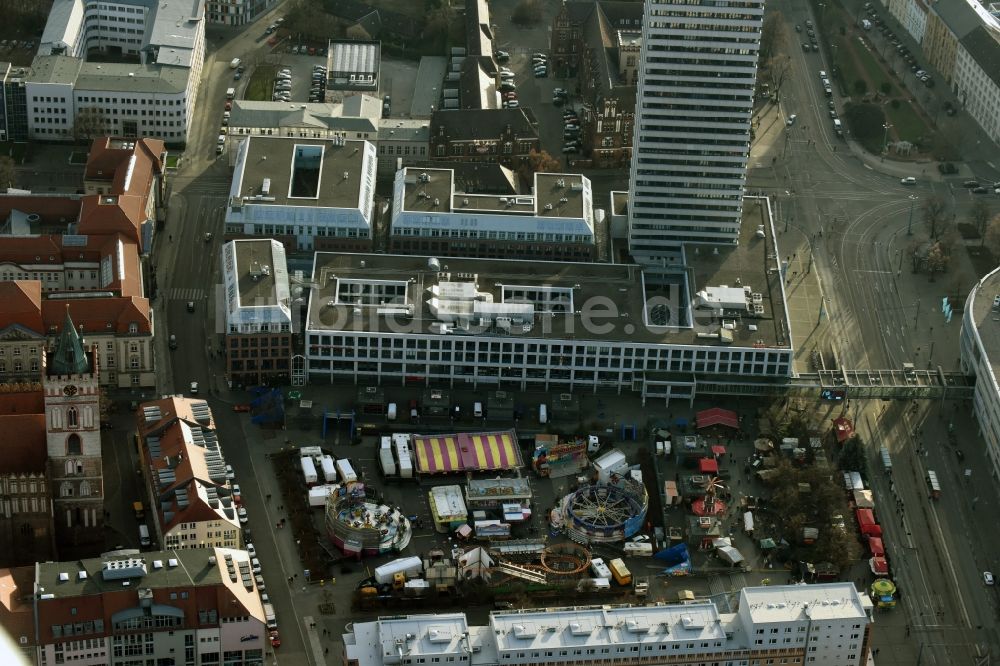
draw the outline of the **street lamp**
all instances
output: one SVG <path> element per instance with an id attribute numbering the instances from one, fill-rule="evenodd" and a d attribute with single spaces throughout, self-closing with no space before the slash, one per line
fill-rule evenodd
<path id="1" fill-rule="evenodd" d="M 883 127 L 884 127 L 884 133 L 882 147 L 882 152 L 885 153 L 887 152 L 887 139 L 888 131 L 893 125 L 886 122 Z"/>
<path id="2" fill-rule="evenodd" d="M 912 235 L 912 222 L 913 216 L 914 204 L 917 198 L 917 195 L 908 195 L 911 202 L 909 213 L 907 231 L 907 235 Z"/>

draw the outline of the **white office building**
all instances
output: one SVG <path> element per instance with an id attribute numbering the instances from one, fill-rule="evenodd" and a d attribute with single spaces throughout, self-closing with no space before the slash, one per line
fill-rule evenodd
<path id="1" fill-rule="evenodd" d="M 1000 304 L 1000 267 L 979 280 L 972 290 L 966 302 L 962 320 L 961 339 L 961 367 L 964 374 L 976 377 L 973 410 L 980 432 L 986 443 L 986 452 L 992 464 L 991 473 L 995 479 L 1000 479 L 1000 381 Z"/>
<path id="2" fill-rule="evenodd" d="M 377 160 L 375 145 L 367 141 L 336 138 L 326 140 L 283 137 L 249 136 L 239 142 L 231 189 L 225 215 L 227 236 L 261 237 L 276 238 L 292 250 L 333 249 L 358 251 L 370 249 Z"/>
<path id="3" fill-rule="evenodd" d="M 186 143 L 202 73 L 205 52 L 204 3 L 200 0 L 141 0 L 97 3 L 83 0 L 56 0 L 44 29 L 37 54 L 26 77 L 27 122 L 30 139 L 70 142 L 80 135 L 92 137 L 106 134 L 127 138 L 144 137 L 157 138 L 173 145 Z M 100 62 L 103 55 L 109 51 L 137 62 Z"/>
<path id="4" fill-rule="evenodd" d="M 555 260 L 590 260 L 595 256 L 595 241 L 593 202 L 590 179 L 577 174 L 535 173 L 533 193 L 516 196 L 462 192 L 456 188 L 454 169 L 446 169 L 409 167 L 398 171 L 395 176 L 390 240 L 394 251 L 444 254 L 453 256 L 534 257 Z"/>
<path id="5" fill-rule="evenodd" d="M 376 254 L 316 253 L 306 327 L 306 360 L 310 381 L 336 381 L 445 384 L 464 388 L 505 387 L 517 390 L 562 390 L 606 388 L 637 391 L 645 398 L 693 400 L 700 381 L 716 381 L 719 375 L 775 381 L 790 377 L 793 348 L 777 249 L 768 223 L 748 227 L 739 243 L 700 258 L 695 266 L 684 268 L 643 267 L 632 264 L 578 263 L 476 258 L 445 258 Z M 763 207 L 748 205 L 748 215 L 755 216 Z"/>
<path id="6" fill-rule="evenodd" d="M 641 57 L 630 182 L 629 247 L 632 256 L 642 263 L 681 262 L 681 246 L 688 243 L 723 245 L 736 243 L 740 233 L 743 191 L 750 147 L 752 105 L 765 0 L 739 0 L 722 3 L 691 3 L 678 0 L 647 0 L 644 8 Z"/>
<path id="7" fill-rule="evenodd" d="M 384 617 L 372 622 L 354 622 L 352 632 L 343 636 L 345 666 L 404 666 L 433 663 L 478 666 L 561 664 L 590 666 L 648 664 L 741 666 L 773 664 L 804 664 L 822 666 L 852 666 L 866 664 L 869 656 L 872 603 L 868 597 L 858 592 L 851 583 L 743 588 L 737 613 L 720 613 L 714 603 L 698 602 L 680 605 L 572 607 L 492 612 L 486 626 L 469 626 L 463 613 Z"/>

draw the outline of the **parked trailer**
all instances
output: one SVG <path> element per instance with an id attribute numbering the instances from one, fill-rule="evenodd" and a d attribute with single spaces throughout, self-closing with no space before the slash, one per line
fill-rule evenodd
<path id="1" fill-rule="evenodd" d="M 313 485 L 317 483 L 318 479 L 316 469 L 313 461 L 311 457 L 304 457 L 300 458 L 302 470 L 306 484 L 309 485 Z"/>
<path id="2" fill-rule="evenodd" d="M 333 458 L 329 455 L 324 455 L 321 459 L 321 467 L 326 483 L 334 483 L 337 479 L 337 473 Z"/>
<path id="3" fill-rule="evenodd" d="M 358 478 L 349 461 L 346 459 L 340 459 L 336 461 L 336 468 L 340 475 L 341 482 L 345 484 L 353 483 L 358 481 Z"/>
<path id="4" fill-rule="evenodd" d="M 615 582 L 619 585 L 626 586 L 631 585 L 632 581 L 632 575 L 621 558 L 617 558 L 610 561 L 608 564 Z"/>
<path id="5" fill-rule="evenodd" d="M 651 543 L 647 542 L 628 542 L 624 544 L 624 553 L 629 556 L 653 556 L 653 547 Z"/>
<path id="6" fill-rule="evenodd" d="M 379 461 L 381 469 L 384 475 L 388 477 L 395 476 L 397 472 L 395 462 L 392 451 L 391 436 L 382 436 L 379 449 Z"/>
<path id="7" fill-rule="evenodd" d="M 410 436 L 406 434 L 398 433 L 393 435 L 393 440 L 396 451 L 396 458 L 398 462 L 400 478 L 408 479 L 413 477 L 413 470 L 409 444 Z"/>
<path id="8" fill-rule="evenodd" d="M 308 498 L 310 507 L 325 507 L 328 496 L 334 493 L 339 489 L 339 485 L 318 485 L 309 489 Z"/>
<path id="9" fill-rule="evenodd" d="M 612 576 L 611 570 L 607 565 L 602 558 L 593 558 L 591 561 L 591 570 L 595 577 L 600 578 L 610 579 Z"/>
<path id="10" fill-rule="evenodd" d="M 592 591 L 609 591 L 611 587 L 610 582 L 610 577 L 597 577 L 595 578 L 585 578 L 580 580 L 577 586 L 577 590 L 581 592 Z"/>
<path id="11" fill-rule="evenodd" d="M 388 584 L 393 582 L 395 574 L 402 573 L 411 578 L 418 577 L 422 572 L 422 562 L 419 556 L 411 556 L 410 557 L 398 558 L 376 568 L 374 574 L 376 582 L 380 584 Z"/>

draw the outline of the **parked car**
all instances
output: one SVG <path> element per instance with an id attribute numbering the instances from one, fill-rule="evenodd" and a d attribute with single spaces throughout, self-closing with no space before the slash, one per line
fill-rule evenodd
<path id="1" fill-rule="evenodd" d="M 240 506 L 237 511 L 238 519 L 241 524 L 246 524 L 248 521 L 248 517 L 247 512 L 245 507 Z"/>
<path id="2" fill-rule="evenodd" d="M 979 182 L 975 180 L 968 180 L 963 182 L 963 187 L 968 188 L 974 188 L 979 186 Z"/>
<path id="3" fill-rule="evenodd" d="M 235 480 L 235 474 L 233 469 L 231 465 L 227 464 L 225 467 L 226 474 L 226 478 L 229 482 Z"/>
<path id="4" fill-rule="evenodd" d="M 262 574 L 262 568 L 259 560 L 255 557 L 251 559 L 251 569 L 254 574 Z"/>
<path id="5" fill-rule="evenodd" d="M 250 557 L 253 558 L 257 557 L 257 555 L 254 544 L 251 542 L 247 542 L 245 548 Z"/>
<path id="6" fill-rule="evenodd" d="M 516 99 L 511 99 L 504 102 L 504 106 L 507 108 L 519 108 L 519 101 Z"/>
<path id="7" fill-rule="evenodd" d="M 565 145 L 562 150 L 563 154 L 575 153 L 579 153 L 579 147 L 575 145 Z"/>
<path id="8" fill-rule="evenodd" d="M 991 586 L 995 584 L 994 575 L 988 571 L 984 571 L 983 574 L 984 584 Z"/>
<path id="9" fill-rule="evenodd" d="M 507 51 L 499 50 L 494 54 L 498 62 L 508 62 L 510 59 L 510 55 Z"/>
<path id="10" fill-rule="evenodd" d="M 231 487 L 232 492 L 232 496 L 236 504 L 239 505 L 241 504 L 241 489 L 239 484 L 234 483 Z"/>
<path id="11" fill-rule="evenodd" d="M 988 188 L 984 187 L 985 186 L 980 186 L 975 188 L 974 188 L 970 191 L 975 194 L 986 194 L 989 192 Z"/>

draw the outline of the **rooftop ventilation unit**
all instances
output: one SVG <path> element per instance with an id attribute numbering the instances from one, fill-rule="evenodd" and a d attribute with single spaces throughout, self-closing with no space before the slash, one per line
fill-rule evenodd
<path id="1" fill-rule="evenodd" d="M 271 180 L 270 178 L 264 178 L 262 183 L 261 194 L 265 195 L 265 196 L 270 194 Z"/>

